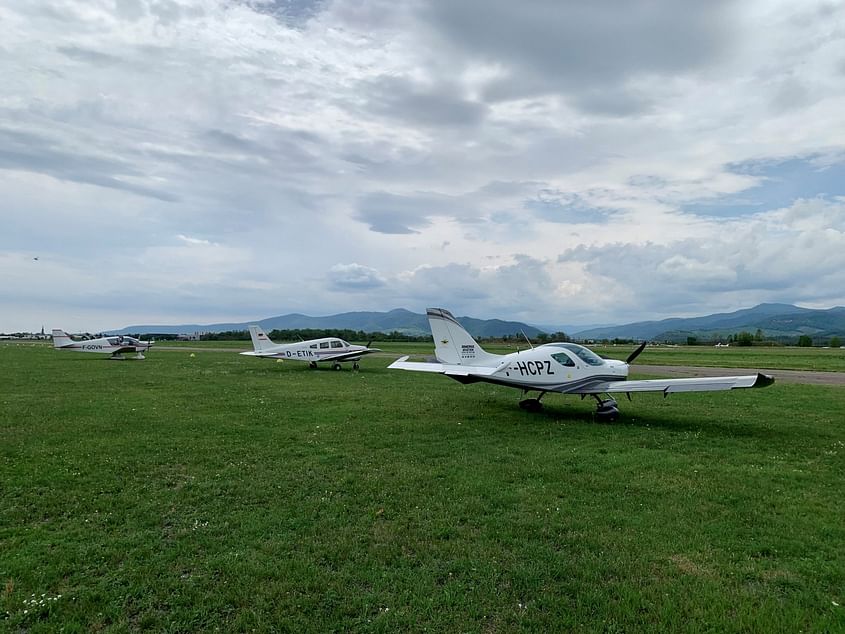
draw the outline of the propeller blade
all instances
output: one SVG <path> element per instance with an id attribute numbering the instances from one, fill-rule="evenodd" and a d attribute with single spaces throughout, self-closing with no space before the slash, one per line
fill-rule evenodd
<path id="1" fill-rule="evenodd" d="M 626 362 L 627 364 L 631 364 L 642 352 L 645 348 L 647 344 L 645 341 L 639 346 L 627 357 Z"/>
<path id="2" fill-rule="evenodd" d="M 369 340 L 365 347 L 368 348 L 369 348 L 373 341 L 371 338 L 370 342 Z"/>

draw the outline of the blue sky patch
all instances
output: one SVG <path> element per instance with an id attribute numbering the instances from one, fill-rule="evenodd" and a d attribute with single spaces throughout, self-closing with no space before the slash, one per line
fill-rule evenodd
<path id="1" fill-rule="evenodd" d="M 735 217 L 753 214 L 762 211 L 790 206 L 795 200 L 820 197 L 827 198 L 845 195 L 845 162 L 821 164 L 816 156 L 778 160 L 751 161 L 727 165 L 727 170 L 733 173 L 754 176 L 762 178 L 760 184 L 741 192 L 686 204 L 682 207 L 684 211 L 704 216 Z"/>

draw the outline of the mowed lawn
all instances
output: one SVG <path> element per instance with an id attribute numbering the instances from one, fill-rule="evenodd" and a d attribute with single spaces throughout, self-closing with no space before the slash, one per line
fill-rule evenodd
<path id="1" fill-rule="evenodd" d="M 616 424 L 596 423 L 592 401 L 548 394 L 541 415 L 520 411 L 518 391 L 482 384 L 464 386 L 440 376 L 386 370 L 388 357 L 366 358 L 359 373 L 251 358 L 228 352 L 153 351 L 144 362 L 113 362 L 96 355 L 57 352 L 45 346 L 2 345 L 0 356 L 0 628 L 10 631 L 379 631 L 591 631 L 832 632 L 845 630 L 845 389 L 781 384 L 766 389 L 619 400 L 622 417 Z"/>

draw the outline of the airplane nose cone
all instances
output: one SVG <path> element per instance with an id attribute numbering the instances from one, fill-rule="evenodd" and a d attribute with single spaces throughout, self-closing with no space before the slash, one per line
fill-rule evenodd
<path id="1" fill-rule="evenodd" d="M 629 368 L 628 364 L 624 362 L 616 360 L 608 360 L 608 364 L 610 368 L 612 374 L 617 376 L 628 377 Z"/>

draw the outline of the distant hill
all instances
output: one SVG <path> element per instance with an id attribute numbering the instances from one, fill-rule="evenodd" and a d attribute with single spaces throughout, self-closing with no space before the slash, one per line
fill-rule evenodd
<path id="1" fill-rule="evenodd" d="M 586 340 L 614 339 L 612 338 L 677 342 L 684 342 L 689 335 L 705 340 L 721 337 L 726 339 L 730 335 L 744 331 L 755 333 L 759 328 L 768 339 L 795 339 L 802 335 L 809 335 L 816 339 L 824 339 L 834 336 L 845 337 L 845 307 L 836 307 L 824 310 L 803 308 L 788 304 L 769 303 L 729 313 L 721 313 L 692 318 L 673 318 L 656 321 L 645 321 L 616 326 L 583 330 L 574 334 L 575 338 Z"/>
<path id="2" fill-rule="evenodd" d="M 319 329 L 347 329 L 356 331 L 389 333 L 395 331 L 405 334 L 417 336 L 430 336 L 430 329 L 426 316 L 403 309 L 395 309 L 388 312 L 352 312 L 316 317 L 295 313 L 246 322 L 232 323 L 163 325 L 134 325 L 108 332 L 115 334 L 186 334 L 197 332 L 220 332 L 236 330 L 246 330 L 250 324 L 259 324 L 264 330 Z M 471 334 L 477 337 L 498 337 L 515 334 L 522 330 L 530 337 L 536 337 L 542 330 L 520 322 L 497 320 L 484 320 L 468 317 L 457 318 Z"/>

